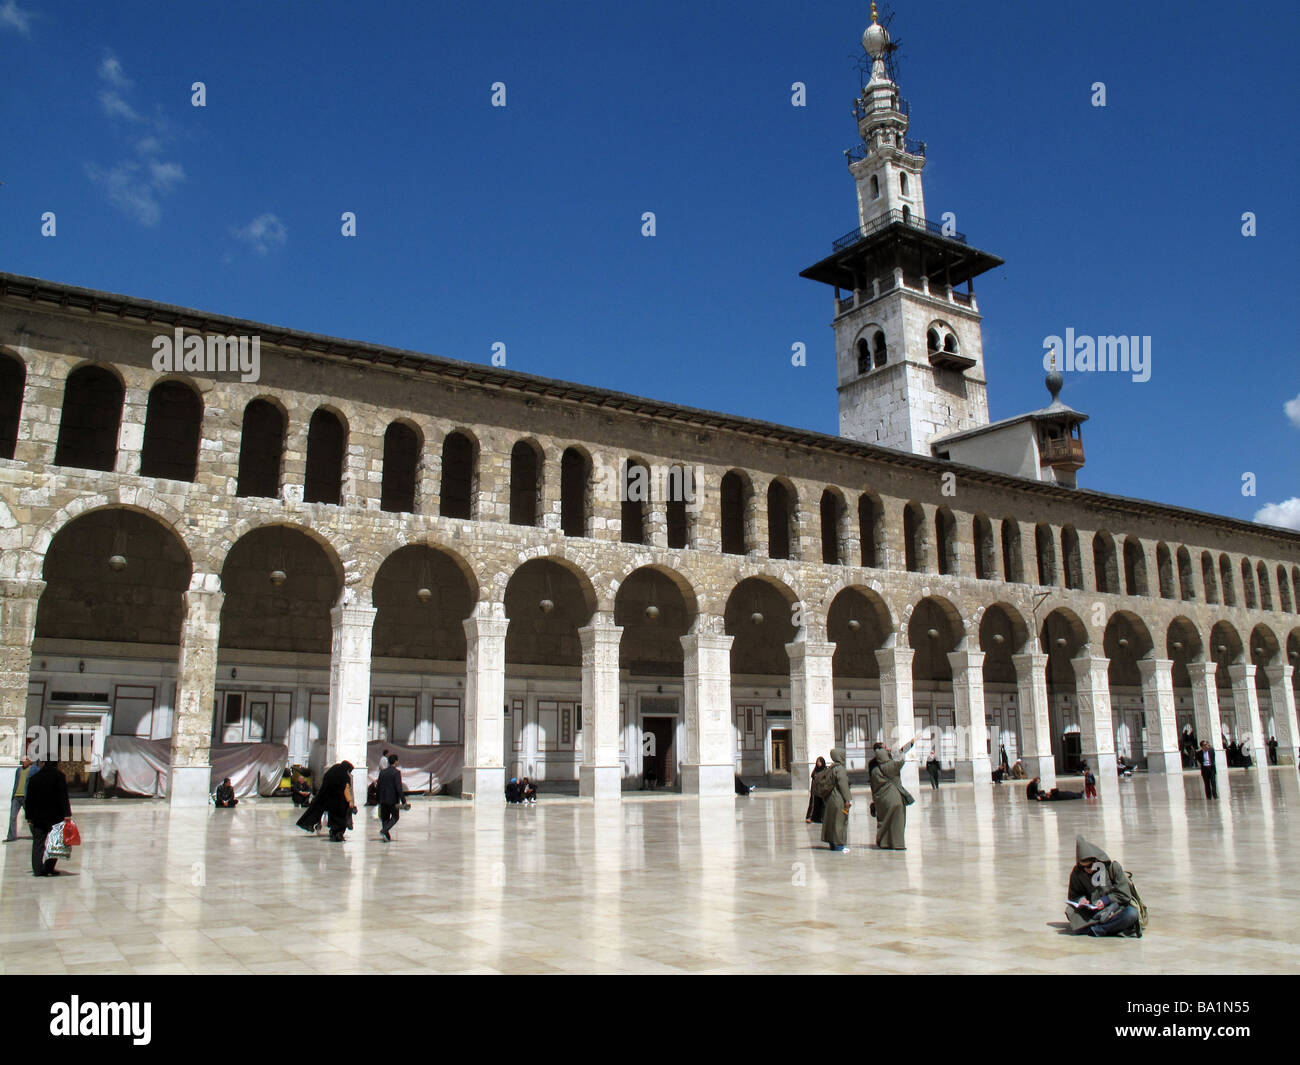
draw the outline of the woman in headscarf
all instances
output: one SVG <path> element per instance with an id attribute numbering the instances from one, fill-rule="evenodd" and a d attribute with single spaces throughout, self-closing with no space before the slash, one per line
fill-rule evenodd
<path id="1" fill-rule="evenodd" d="M 297 823 L 299 827 L 309 832 L 319 831 L 323 813 L 329 815 L 329 837 L 332 842 L 343 842 L 345 829 L 349 827 L 354 804 L 351 781 L 353 766 L 350 762 L 344 761 L 327 769 L 323 777 L 317 795 Z"/>
<path id="2" fill-rule="evenodd" d="M 847 853 L 847 824 L 851 801 L 850 786 L 846 766 L 846 757 L 844 749 L 838 747 L 831 750 L 831 771 L 834 777 L 834 787 L 825 802 L 822 838 L 832 851 Z"/>
<path id="3" fill-rule="evenodd" d="M 825 759 L 819 756 L 810 775 L 809 801 L 806 813 L 806 823 L 814 823 L 819 824 L 823 823 L 825 807 L 825 801 L 815 793 L 812 782 L 815 778 L 818 772 L 825 768 Z"/>
<path id="4" fill-rule="evenodd" d="M 877 824 L 876 844 L 879 849 L 905 850 L 906 805 L 913 799 L 901 784 L 900 776 L 906 753 L 916 743 L 914 738 L 901 747 L 898 754 L 894 755 L 878 740 L 873 746 L 873 757 L 868 765 L 873 803 Z"/>

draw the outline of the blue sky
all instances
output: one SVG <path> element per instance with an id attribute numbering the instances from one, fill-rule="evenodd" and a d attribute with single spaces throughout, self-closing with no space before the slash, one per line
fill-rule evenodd
<path id="1" fill-rule="evenodd" d="M 1 112 L 8 145 L 0 169 L 0 269 L 481 363 L 503 341 L 511 368 L 827 432 L 837 430 L 830 291 L 797 275 L 856 223 L 854 188 L 841 152 L 857 141 L 851 108 L 866 3 L 374 3 L 74 4 L 0 0 Z M 1059 333 L 1151 335 L 1153 374 L 1144 384 L 1116 374 L 1069 375 L 1063 399 L 1090 414 L 1081 486 L 1251 519 L 1265 503 L 1291 503 L 1273 517 L 1300 525 L 1300 401 L 1294 322 L 1298 81 L 1295 47 L 1300 9 L 1287 3 L 984 4 L 920 1 L 894 4 L 902 92 L 912 103 L 912 135 L 929 145 L 924 189 L 930 217 L 952 210 L 970 241 L 1007 261 L 977 281 L 993 419 L 1043 405 L 1042 338 Z M 357 212 L 357 237 L 340 236 L 342 212 Z M 41 237 L 42 212 L 57 213 L 57 237 Z M 190 106 L 192 82 L 206 83 L 207 107 Z M 792 82 L 807 84 L 807 107 L 791 107 Z M 808 366 L 790 366 L 792 343 L 807 344 Z M 641 236 L 642 212 L 656 212 L 657 236 Z M 1090 106 L 1095 81 L 1106 83 L 1107 107 Z M 495 81 L 506 83 L 506 108 L 490 106 Z M 1257 236 L 1241 235 L 1245 211 L 1256 213 Z M 1242 496 L 1245 472 L 1257 477 L 1257 497 Z"/>

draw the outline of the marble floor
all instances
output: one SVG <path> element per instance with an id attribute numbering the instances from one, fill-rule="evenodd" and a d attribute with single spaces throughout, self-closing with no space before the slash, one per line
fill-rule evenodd
<path id="1" fill-rule="evenodd" d="M 1230 798 L 1207 804 L 1197 778 L 1138 777 L 1098 803 L 1029 804 L 1020 786 L 925 788 L 910 812 L 906 853 L 872 850 L 866 789 L 858 789 L 848 854 L 829 854 L 803 819 L 805 797 L 772 790 L 733 800 L 632 795 L 612 807 L 545 795 L 538 807 L 477 810 L 461 800 L 417 800 L 386 845 L 370 819 L 341 846 L 299 831 L 288 800 L 247 801 L 236 810 L 171 813 L 165 804 L 146 800 L 73 803 L 84 840 L 59 879 L 32 878 L 26 838 L 0 851 L 0 973 L 443 973 L 712 972 L 1079 973 L 1300 972 L 1300 794 L 1294 767 L 1267 772 L 1232 771 Z M 1152 916 L 1145 939 L 1106 941 L 1058 934 L 1076 833 L 1097 841 L 1134 873 Z"/>

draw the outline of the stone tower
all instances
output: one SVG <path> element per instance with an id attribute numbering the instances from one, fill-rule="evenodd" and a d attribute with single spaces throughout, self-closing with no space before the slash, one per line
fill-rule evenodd
<path id="1" fill-rule="evenodd" d="M 926 217 L 922 175 L 926 146 L 908 139 L 909 107 L 888 75 L 884 58 L 890 48 L 888 31 L 877 23 L 874 3 L 871 24 L 863 35 L 863 46 L 871 60 L 871 78 L 854 104 L 861 144 L 845 153 L 857 188 L 859 226 L 833 243 L 833 253 L 800 275 L 833 286 L 840 435 L 929 456 L 933 439 L 985 425 L 989 422 L 979 314 L 972 281 L 975 276 L 1002 264 L 1001 258 L 972 248 L 948 215 L 936 223 Z"/>

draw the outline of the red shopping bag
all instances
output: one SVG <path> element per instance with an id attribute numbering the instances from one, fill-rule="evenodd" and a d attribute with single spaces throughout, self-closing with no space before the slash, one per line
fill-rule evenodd
<path id="1" fill-rule="evenodd" d="M 65 818 L 63 836 L 65 842 L 70 846 L 80 845 L 82 841 L 78 830 L 72 818 Z"/>

